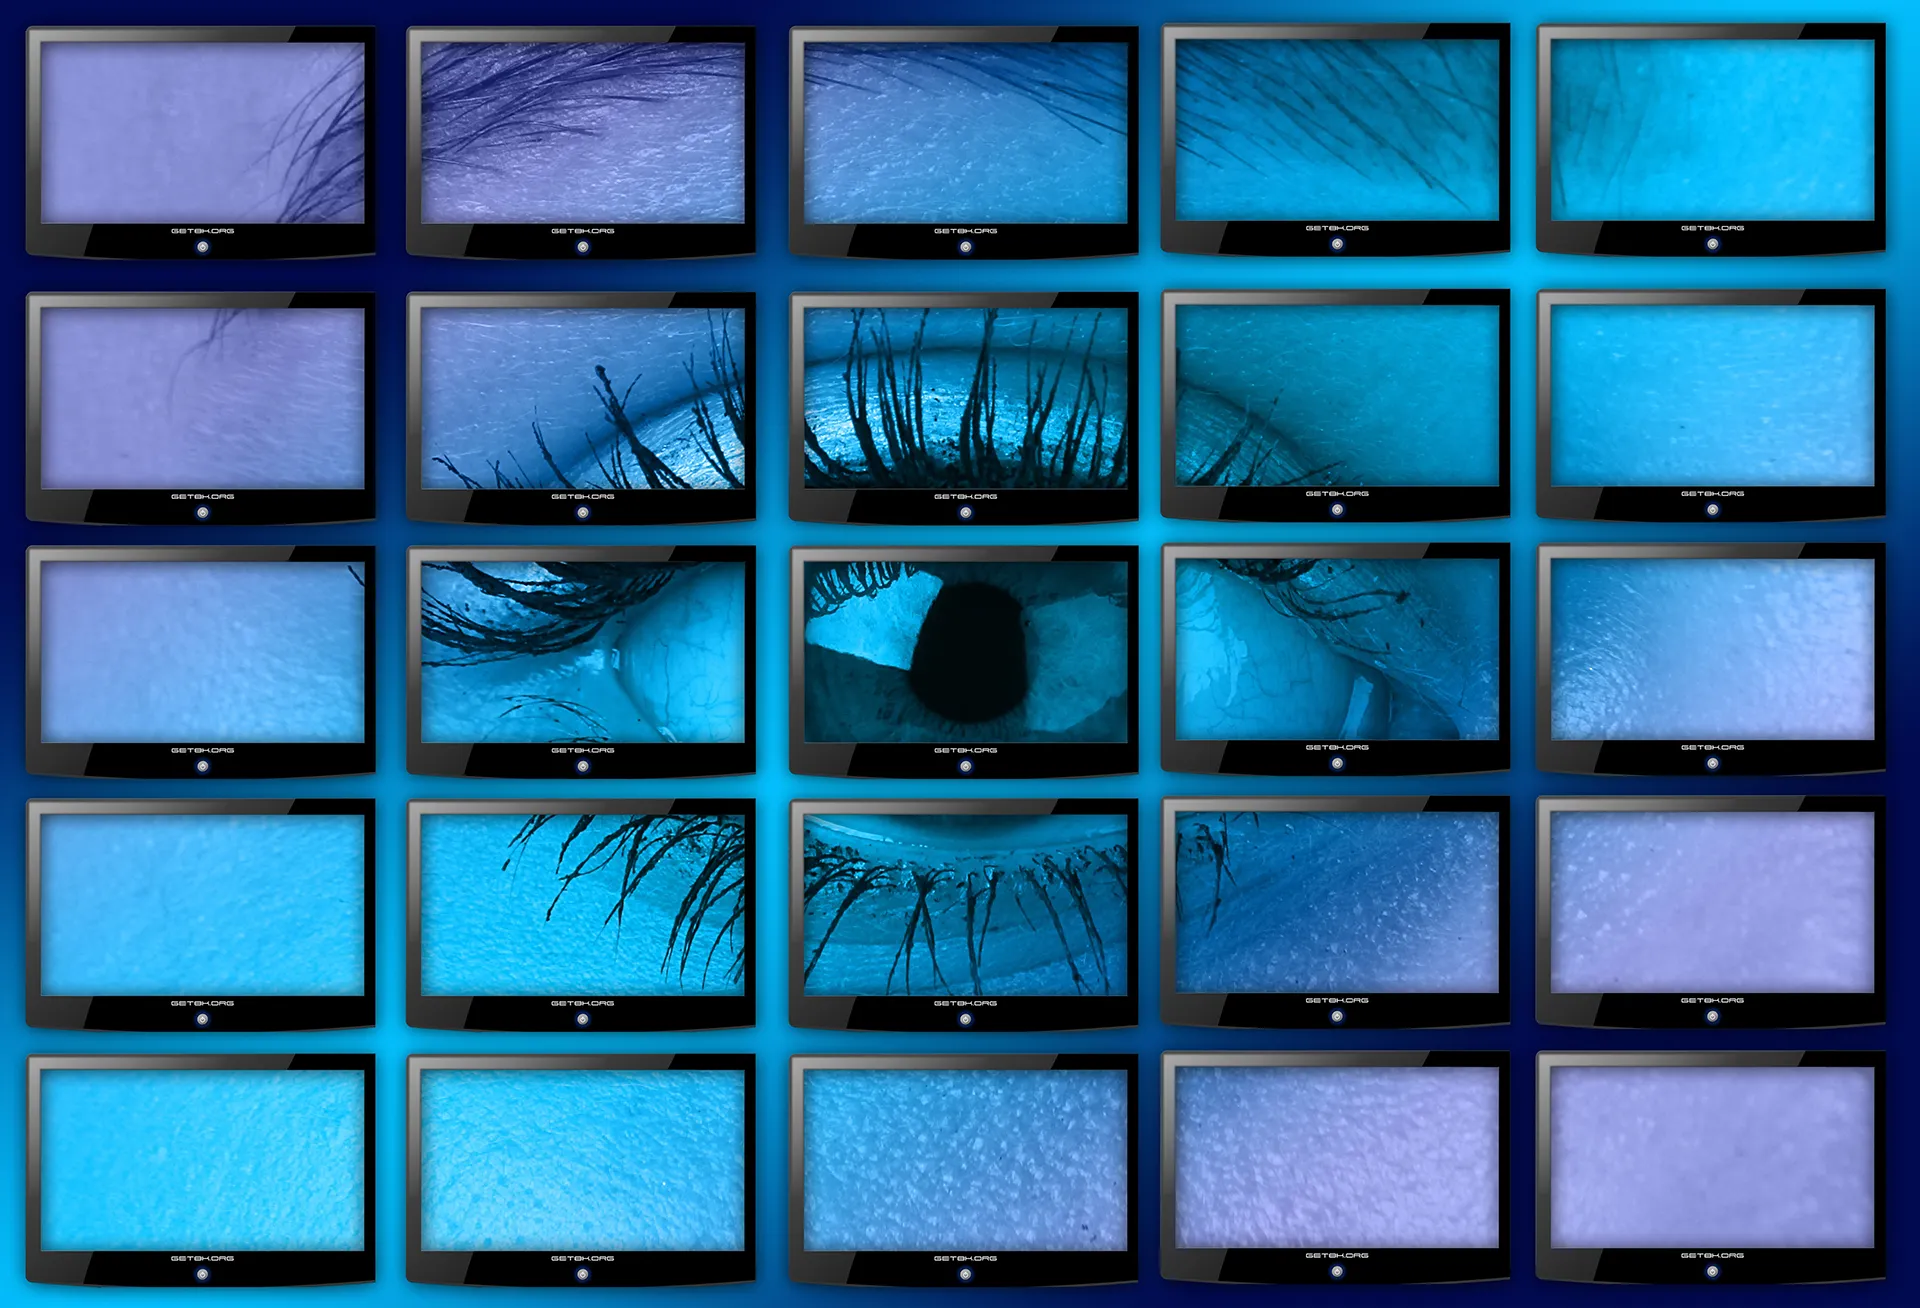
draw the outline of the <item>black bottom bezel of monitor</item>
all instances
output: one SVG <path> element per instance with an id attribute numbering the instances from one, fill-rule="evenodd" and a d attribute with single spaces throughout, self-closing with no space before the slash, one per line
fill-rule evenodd
<path id="1" fill-rule="evenodd" d="M 243 743 L 227 745 L 140 743 L 65 744 L 28 741 L 26 747 L 26 771 L 36 775 L 146 779 L 189 779 L 212 780 L 292 778 L 369 774 L 375 771 L 375 751 L 372 743 Z M 373 695 L 370 677 L 367 696 Z"/>
<path id="2" fill-rule="evenodd" d="M 1753 740 L 1716 742 L 1639 740 L 1577 741 L 1541 739 L 1536 743 L 1536 766 L 1543 772 L 1645 776 L 1790 776 L 1885 772 L 1886 748 L 1879 740 L 1798 741 Z"/>
<path id="3" fill-rule="evenodd" d="M 1541 1280 L 1641 1284 L 1695 1284 L 1717 1282 L 1757 1285 L 1812 1284 L 1882 1280 L 1886 1278 L 1886 1257 L 1880 1249 L 1733 1249 L 1716 1251 L 1689 1249 L 1610 1249 L 1598 1250 L 1542 1250 L 1535 1271 Z"/>
<path id="4" fill-rule="evenodd" d="M 1263 486 L 1222 487 L 1177 485 L 1163 484 L 1160 507 L 1163 517 L 1203 521 L 1287 522 L 1414 522 L 1507 518 L 1511 512 L 1511 493 L 1502 486 Z"/>
<path id="5" fill-rule="evenodd" d="M 408 517 L 416 521 L 535 526 L 625 526 L 752 521 L 756 512 L 752 487 L 708 490 L 448 489 L 410 488 Z"/>
<path id="6" fill-rule="evenodd" d="M 373 223 L 244 224 L 98 223 L 51 224 L 28 221 L 26 248 L 31 256 L 158 260 L 310 259 L 371 255 L 376 251 Z M 371 211 L 371 193 L 366 200 Z"/>
<path id="7" fill-rule="evenodd" d="M 1511 1022 L 1509 996 L 1501 992 L 1350 992 L 1226 993 L 1175 992 L 1162 997 L 1161 1016 L 1163 1023 L 1182 1026 L 1281 1030 L 1398 1029 L 1466 1027 L 1504 1025 Z"/>
<path id="8" fill-rule="evenodd" d="M 1607 1027 L 1669 1030 L 1817 1028 L 1881 1025 L 1886 1022 L 1886 1006 L 1883 994 L 1855 992 L 1710 993 L 1702 992 L 1581 993 L 1545 992 L 1536 997 L 1536 1021 L 1542 1025 L 1597 1028 Z"/>
<path id="9" fill-rule="evenodd" d="M 1032 779 L 1127 775 L 1138 773 L 1138 750 L 1135 742 L 1011 743 L 972 746 L 944 745 L 931 742 L 907 744 L 852 744 L 794 739 L 789 744 L 789 769 L 793 774 L 834 777 L 925 779 Z"/>
<path id="10" fill-rule="evenodd" d="M 550 223 L 446 224 L 417 222 L 410 227 L 407 252 L 413 256 L 481 259 L 589 261 L 704 258 L 753 255 L 756 251 L 753 223 L 607 223 L 556 222 Z"/>
<path id="11" fill-rule="evenodd" d="M 147 489 L 78 490 L 29 490 L 27 517 L 33 521 L 142 526 L 207 526 L 305 525 L 369 521 L 376 517 L 374 492 L 369 488 L 351 489 L 250 489 L 183 492 Z"/>
<path id="12" fill-rule="evenodd" d="M 1786 220 L 1701 222 L 1674 220 L 1554 220 L 1542 215 L 1536 226 L 1536 246 L 1542 253 L 1655 257 L 1779 257 L 1884 252 L 1887 246 L 1885 220 Z M 1548 185 L 1543 168 L 1542 188 Z"/>
<path id="13" fill-rule="evenodd" d="M 1166 737 L 1162 744 L 1162 766 L 1165 771 L 1207 775 L 1298 776 L 1398 776 L 1504 772 L 1511 768 L 1511 749 L 1507 740 L 1267 741 L 1263 740 L 1199 741 Z"/>
<path id="14" fill-rule="evenodd" d="M 806 1252 L 804 1265 L 797 1263 L 790 1270 L 791 1279 L 805 1283 L 902 1288 L 941 1287 L 1067 1287 L 1133 1283 L 1139 1279 L 1138 1255 L 1131 1251 L 1015 1251 L 1011 1252 L 929 1251 L 863 1251 L 856 1253 Z"/>
<path id="15" fill-rule="evenodd" d="M 26 998 L 27 1024 L 34 1028 L 154 1032 L 250 1032 L 322 1030 L 372 1027 L 376 1022 L 373 996 L 277 995 L 218 997 L 205 996 L 72 996 L 30 994 Z"/>
<path id="16" fill-rule="evenodd" d="M 1412 220 L 1329 222 L 1299 219 L 1214 221 L 1176 219 L 1163 223 L 1161 245 L 1166 252 L 1180 254 L 1287 257 L 1384 257 L 1465 255 L 1509 252 L 1511 244 L 1510 222 L 1505 218 L 1480 220 Z"/>
<path id="17" fill-rule="evenodd" d="M 979 1033 L 1088 1030 L 1138 1026 L 1138 997 L 1123 994 L 1055 995 L 986 995 L 944 994 L 876 996 L 814 995 L 795 993 L 789 999 L 789 1025 L 800 1028 L 839 1030 L 964 1032 Z"/>
<path id="18" fill-rule="evenodd" d="M 860 488 L 803 486 L 790 496 L 789 516 L 796 521 L 885 525 L 974 526 L 1069 525 L 1137 521 L 1140 511 L 1136 487 L 1063 489 Z"/>
<path id="19" fill-rule="evenodd" d="M 566 1286 L 625 1288 L 718 1285 L 751 1282 L 756 1280 L 755 1254 L 751 1251 L 633 1251 L 614 1254 L 566 1251 L 414 1251 L 407 1274 L 408 1281 L 429 1284 L 535 1288 Z"/>
<path id="20" fill-rule="evenodd" d="M 755 1025 L 754 999 L 751 993 L 736 995 L 528 996 L 455 996 L 410 994 L 406 1020 L 409 1027 L 433 1029 L 524 1032 L 577 1031 L 646 1032 L 746 1028 Z M 664 1282 L 632 1282 L 636 1284 L 671 1284 Z"/>
<path id="21" fill-rule="evenodd" d="M 1170 1280 L 1217 1283 L 1288 1284 L 1352 1283 L 1371 1284 L 1413 1284 L 1510 1280 L 1510 1257 L 1507 1249 L 1406 1248 L 1357 1248 L 1336 1250 L 1235 1249 L 1195 1251 L 1175 1249 L 1173 1261 L 1163 1259 L 1162 1276 Z"/>
<path id="22" fill-rule="evenodd" d="M 1031 260 L 1129 256 L 1140 253 L 1137 221 L 1109 223 L 898 223 L 796 224 L 790 228 L 789 245 L 791 254 L 820 257 L 964 261 L 973 260 Z"/>
<path id="23" fill-rule="evenodd" d="M 1644 522 L 1767 522 L 1826 521 L 1881 518 L 1886 514 L 1886 494 L 1882 486 L 1743 487 L 1651 486 L 1582 487 L 1547 485 L 1538 488 L 1535 511 L 1542 518 L 1599 521 Z"/>
<path id="24" fill-rule="evenodd" d="M 670 744 L 656 742 L 584 745 L 557 745 L 535 742 L 488 744 L 408 742 L 407 771 L 417 775 L 543 779 L 567 778 L 628 780 L 752 774 L 756 770 L 754 741 Z"/>

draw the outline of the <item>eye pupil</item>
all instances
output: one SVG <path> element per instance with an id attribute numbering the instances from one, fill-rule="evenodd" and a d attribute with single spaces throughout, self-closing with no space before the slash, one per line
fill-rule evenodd
<path id="1" fill-rule="evenodd" d="M 1024 701 L 1029 685 L 1025 628 L 1022 603 L 1002 587 L 976 582 L 946 584 L 927 610 L 921 626 L 908 673 L 909 686 L 927 709 L 957 723 L 986 722 L 1003 716 Z"/>

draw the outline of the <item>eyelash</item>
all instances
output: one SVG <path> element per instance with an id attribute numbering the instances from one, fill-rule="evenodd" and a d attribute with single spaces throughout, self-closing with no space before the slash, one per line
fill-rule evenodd
<path id="1" fill-rule="evenodd" d="M 1125 136 L 1128 130 L 1127 87 L 1124 71 L 1116 78 L 1088 52 L 1069 45 L 1032 47 L 1016 43 L 982 48 L 967 43 L 886 45 L 826 43 L 808 48 L 804 78 L 808 85 L 845 85 L 839 78 L 826 75 L 826 70 L 877 72 L 884 76 L 899 77 L 898 66 L 904 63 L 957 75 L 978 74 L 1029 100 L 1077 132 L 1092 137 L 1096 131 Z M 1062 60 L 1101 78 L 1099 86 L 1068 88 L 1058 80 Z M 1014 78 L 988 66 L 987 56 L 1036 65 L 1034 78 Z M 1066 109 L 1055 100 L 1035 93 L 1036 84 L 1080 106 Z"/>
<path id="2" fill-rule="evenodd" d="M 263 158 L 286 146 L 293 150 L 284 177 L 286 196 L 279 219 L 282 223 L 326 222 L 363 204 L 365 195 L 365 72 L 356 52 L 303 99 L 281 120 Z"/>
<path id="3" fill-rule="evenodd" d="M 546 620 L 529 627 L 509 627 L 473 620 L 448 601 L 421 589 L 421 639 L 462 653 L 446 659 L 422 659 L 422 667 L 464 666 L 558 653 L 590 641 L 612 620 L 656 594 L 674 577 L 671 565 L 645 569 L 589 563 L 540 563 L 550 580 L 524 582 L 504 580 L 469 562 L 428 562 L 425 568 L 457 575 L 479 592 L 513 602 L 529 613 L 544 614 Z"/>

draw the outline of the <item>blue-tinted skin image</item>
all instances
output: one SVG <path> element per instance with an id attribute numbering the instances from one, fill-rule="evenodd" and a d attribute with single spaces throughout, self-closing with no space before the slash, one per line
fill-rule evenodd
<path id="1" fill-rule="evenodd" d="M 363 1074 L 357 1071 L 285 1071 L 48 1069 L 41 1076 L 41 1243 L 47 1250 L 196 1251 L 354 1251 L 366 1248 L 364 1158 L 368 1143 L 363 1107 Z"/>
<path id="2" fill-rule="evenodd" d="M 45 489 L 354 489 L 366 485 L 364 314 L 358 309 L 206 309 L 48 308 L 41 313 L 41 483 Z"/>
<path id="3" fill-rule="evenodd" d="M 1871 993 L 1875 987 L 1874 815 L 1848 812 L 1556 812 L 1552 815 L 1552 989 L 1566 993 Z"/>
<path id="4" fill-rule="evenodd" d="M 424 563 L 421 574 L 422 665 L 420 672 L 422 739 L 427 742 L 664 743 L 722 743 L 744 741 L 746 712 L 745 564 L 726 562 L 679 563 L 456 561 Z"/>
<path id="5" fill-rule="evenodd" d="M 809 995 L 1125 995 L 1127 988 L 1129 887 L 1132 879 L 1125 818 L 1117 815 L 830 814 L 807 817 L 804 848 L 805 988 Z"/>
<path id="6" fill-rule="evenodd" d="M 1124 223 L 1128 217 L 1128 51 L 1119 43 L 812 43 L 805 47 L 803 214 L 807 224 L 908 223 Z"/>
<path id="7" fill-rule="evenodd" d="M 1875 477 L 1875 310 L 1870 306 L 1562 305 L 1551 307 L 1552 477 L 1558 485 L 1872 486 Z"/>
<path id="8" fill-rule="evenodd" d="M 41 818 L 41 990 L 47 995 L 358 995 L 363 993 L 366 957 L 364 820 L 359 815 L 106 815 L 54 813 Z"/>
<path id="9" fill-rule="evenodd" d="M 721 309 L 430 308 L 421 312 L 422 485 L 428 489 L 645 490 L 727 489 L 743 487 L 748 428 L 743 367 L 745 327 L 741 314 Z"/>
<path id="10" fill-rule="evenodd" d="M 1500 216 L 1500 62 L 1498 42 L 1470 40 L 1182 40 L 1176 46 L 1175 217 L 1183 221 L 1285 220 L 1497 220 Z"/>
<path id="11" fill-rule="evenodd" d="M 1497 306 L 1179 305 L 1176 309 L 1176 386 L 1175 473 L 1179 485 L 1232 487 L 1495 486 L 1500 482 L 1500 311 Z"/>
<path id="12" fill-rule="evenodd" d="M 426 223 L 745 223 L 746 46 L 720 43 L 427 43 L 421 53 L 421 211 Z"/>
<path id="13" fill-rule="evenodd" d="M 1874 563 L 1865 559 L 1562 559 L 1552 562 L 1551 738 L 1563 740 L 1872 740 L 1875 734 Z"/>
<path id="14" fill-rule="evenodd" d="M 743 995 L 746 827 L 739 815 L 597 815 L 425 813 L 420 818 L 420 953 L 423 995 Z"/>
<path id="15" fill-rule="evenodd" d="M 359 564 L 328 562 L 48 561 L 41 568 L 42 739 L 48 742 L 355 743 L 365 736 L 365 587 Z"/>
<path id="16" fill-rule="evenodd" d="M 1127 1078 L 1120 1070 L 871 1070 L 807 1069 L 803 1074 L 804 1165 L 803 1238 L 807 1250 L 1124 1251 L 1128 1245 Z"/>
<path id="17" fill-rule="evenodd" d="M 1182 1066 L 1175 1069 L 1175 1244 L 1189 1248 L 1496 1248 L 1500 1245 L 1500 1114 L 1498 1072 L 1495 1068 L 1239 1067 Z"/>
<path id="18" fill-rule="evenodd" d="M 1554 220 L 1872 220 L 1875 216 L 1875 52 L 1873 42 L 1848 40 L 1619 40 L 1559 39 L 1551 43 L 1551 214 Z"/>
<path id="19" fill-rule="evenodd" d="M 1180 739 L 1227 740 L 1493 740 L 1499 738 L 1499 566 L 1494 559 L 1302 558 L 1186 559 L 1175 561 L 1175 732 Z"/>
<path id="20" fill-rule="evenodd" d="M 1121 309 L 836 308 L 805 311 L 805 484 L 810 487 L 1020 488 L 1100 488 L 1126 485 L 1130 463 L 1127 318 Z"/>
<path id="21" fill-rule="evenodd" d="M 1125 564 L 1117 562 L 986 562 L 809 563 L 806 568 L 804 703 L 806 740 L 887 743 L 932 742 L 1124 742 L 1127 737 L 1129 599 Z"/>
<path id="22" fill-rule="evenodd" d="M 1871 1248 L 1874 1244 L 1874 1069 L 1844 1067 L 1756 1068 L 1712 1067 L 1555 1067 L 1551 1074 L 1551 1243 L 1563 1248 Z"/>
<path id="23" fill-rule="evenodd" d="M 43 46 L 41 67 L 42 223 L 358 224 L 365 221 L 364 47 L 345 43 L 53 42 Z"/>
<path id="24" fill-rule="evenodd" d="M 1185 811 L 1176 824 L 1176 989 L 1186 993 L 1418 992 L 1439 993 L 1497 993 L 1499 989 L 1499 828 L 1494 813 Z"/>
<path id="25" fill-rule="evenodd" d="M 628 1252 L 744 1249 L 746 1221 L 746 1073 L 732 1070 L 477 1070 L 428 1068 L 420 1074 L 420 1237 L 423 1250 Z"/>

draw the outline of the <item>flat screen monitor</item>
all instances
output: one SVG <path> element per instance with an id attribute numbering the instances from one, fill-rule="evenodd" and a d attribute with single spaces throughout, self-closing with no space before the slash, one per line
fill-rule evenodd
<path id="1" fill-rule="evenodd" d="M 800 775 L 1000 779 L 1123 774 L 1138 770 L 1137 548 L 1130 546 L 794 549 L 791 556 L 789 767 Z"/>
<path id="2" fill-rule="evenodd" d="M 374 30 L 371 26 L 133 27 L 32 27 L 27 30 L 26 247 L 28 254 L 141 259 L 259 259 L 365 255 L 374 251 Z"/>
<path id="3" fill-rule="evenodd" d="M 1542 798 L 1537 801 L 1536 1016 L 1539 1023 L 1566 1026 L 1689 1029 L 1851 1026 L 1885 1022 L 1885 798 L 1861 796 L 1745 796 L 1721 797 Z"/>
<path id="4" fill-rule="evenodd" d="M 1543 517 L 1678 522 L 1787 521 L 1879 517 L 1885 513 L 1885 291 L 1884 290 L 1542 291 L 1537 295 L 1536 506 Z"/>
<path id="5" fill-rule="evenodd" d="M 646 1031 L 751 1026 L 754 1022 L 754 803 L 753 799 L 417 800 L 408 803 L 408 1025 L 459 1030 L 572 1031 Z"/>
<path id="6" fill-rule="evenodd" d="M 1510 241 L 1509 25 L 1504 23 L 1404 23 L 1396 24 L 1168 24 L 1162 28 L 1161 245 L 1169 252 L 1214 255 L 1322 256 L 1443 255 L 1507 251 Z"/>
<path id="7" fill-rule="evenodd" d="M 1793 775 L 1877 771 L 1885 769 L 1885 546 L 1878 544 L 1545 545 L 1538 548 L 1536 758 L 1542 771 L 1645 775 Z"/>
<path id="8" fill-rule="evenodd" d="M 1183 1026 L 1332 1030 L 1492 1025 L 1508 1022 L 1509 802 L 1505 796 L 1417 796 L 1168 798 L 1162 804 L 1160 1006 L 1162 1021 Z"/>
<path id="9" fill-rule="evenodd" d="M 1161 404 L 1161 507 L 1163 516 L 1211 521 L 1298 522 L 1391 522 L 1506 517 L 1510 510 L 1509 291 L 1508 290 L 1168 291 L 1162 295 Z"/>
<path id="10" fill-rule="evenodd" d="M 407 1068 L 407 1279 L 415 1283 L 528 1287 L 641 1287 L 749 1282 L 755 1280 L 755 1056 L 724 1054 L 410 1056 Z"/>
<path id="11" fill-rule="evenodd" d="M 1162 550 L 1161 743 L 1163 768 L 1180 772 L 1282 776 L 1400 775 L 1503 771 L 1509 767 L 1507 682 L 1509 546 L 1502 544 L 1220 545 L 1168 545 Z"/>
<path id="12" fill-rule="evenodd" d="M 796 294 L 790 298 L 790 515 L 806 521 L 943 525 L 1033 525 L 1136 519 L 1138 294 L 1132 292 L 968 293 L 932 294 Z"/>
<path id="13" fill-rule="evenodd" d="M 34 547 L 27 550 L 26 761 L 29 773 L 62 776 L 229 779 L 363 774 L 374 770 L 374 549 L 360 546 L 236 547 Z"/>
<path id="14" fill-rule="evenodd" d="M 789 1186 L 789 1276 L 799 1283 L 904 1287 L 1057 1286 L 1125 1283 L 1138 1279 L 1137 1214 L 1133 1160 L 1137 1152 L 1136 1054 L 796 1056 L 790 1062 Z"/>
<path id="15" fill-rule="evenodd" d="M 414 548 L 408 551 L 409 772 L 446 776 L 629 778 L 742 774 L 754 771 L 755 675 L 754 549 L 748 546 Z"/>
<path id="16" fill-rule="evenodd" d="M 751 26 L 605 27 L 412 27 L 408 29 L 408 251 L 414 255 L 514 259 L 649 259 L 752 254 L 755 248 L 754 67 L 755 31 Z"/>
<path id="17" fill-rule="evenodd" d="M 26 1068 L 26 1279 L 35 1283 L 148 1287 L 264 1287 L 372 1282 L 375 1278 L 374 1058 L 367 1054 L 29 1056 Z"/>
<path id="18" fill-rule="evenodd" d="M 1886 1055 L 1877 1051 L 1768 1051 L 1747 1052 L 1540 1053 L 1537 1068 L 1535 1271 L 1542 1280 L 1657 1284 L 1779 1284 L 1877 1280 L 1886 1276 Z"/>
<path id="19" fill-rule="evenodd" d="M 281 1031 L 374 1025 L 374 803 L 370 799 L 32 800 L 26 807 L 26 1018 L 31 1027 L 100 1030 L 178 1031 Z"/>
<path id="20" fill-rule="evenodd" d="M 1138 1021 L 1137 800 L 997 799 L 993 800 L 801 800 L 791 805 L 788 968 L 789 1023 L 797 1027 L 872 1030 L 972 1031 L 1055 1030 L 1131 1026 Z"/>
<path id="21" fill-rule="evenodd" d="M 1129 26 L 797 27 L 791 29 L 789 79 L 789 245 L 794 254 L 838 257 L 936 259 L 1020 259 L 1130 255 L 1138 253 L 1138 178 L 1136 112 L 1138 28 Z"/>
<path id="22" fill-rule="evenodd" d="M 750 520 L 754 517 L 755 389 L 754 294 L 615 292 L 541 293 L 412 293 L 408 298 L 408 516 L 416 520 L 465 523 L 610 525 Z"/>
<path id="23" fill-rule="evenodd" d="M 30 294 L 27 298 L 26 515 L 36 521 L 146 525 L 196 524 L 265 525 L 363 520 L 374 518 L 373 296 L 364 293 L 230 293 Z"/>
<path id="24" fill-rule="evenodd" d="M 1537 29 L 1536 242 L 1544 253 L 1681 256 L 1767 256 L 1853 253 L 1886 249 L 1885 25 L 1877 23 L 1779 23 L 1771 24 L 1696 24 L 1542 25 Z"/>
<path id="25" fill-rule="evenodd" d="M 1279 1284 L 1463 1282 L 1508 1279 L 1508 1053 L 1451 1051 L 1164 1053 L 1161 1062 L 1161 1274 L 1169 1280 Z"/>

